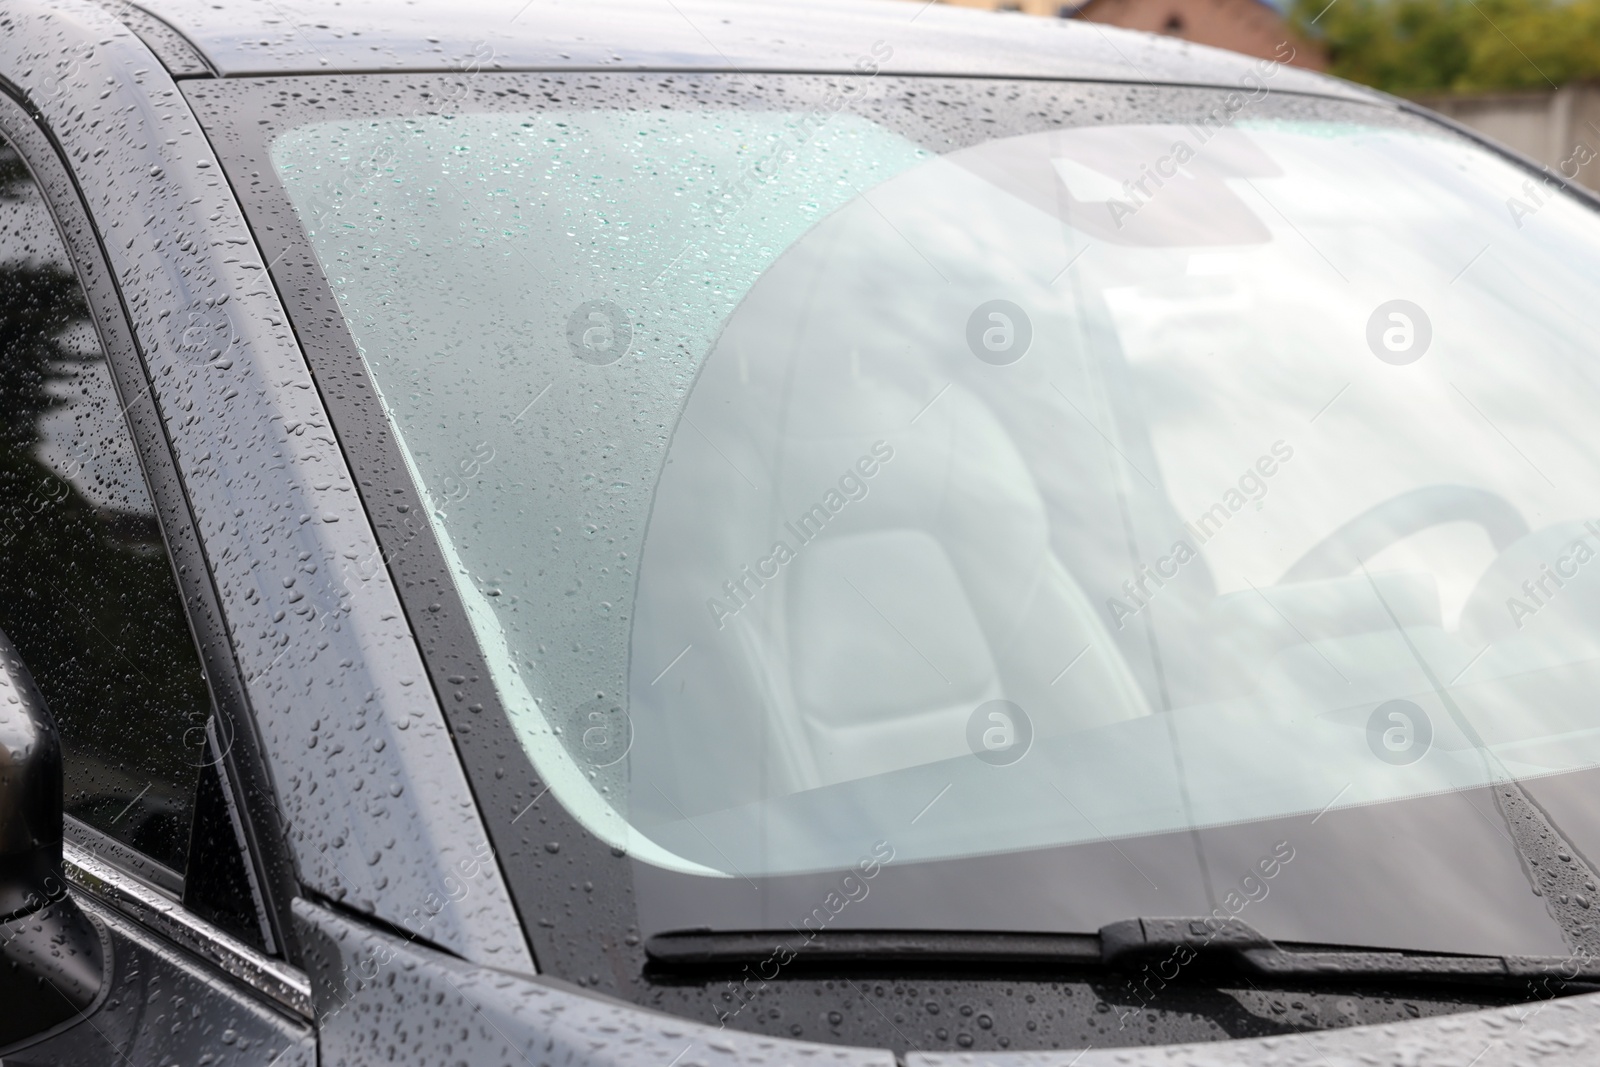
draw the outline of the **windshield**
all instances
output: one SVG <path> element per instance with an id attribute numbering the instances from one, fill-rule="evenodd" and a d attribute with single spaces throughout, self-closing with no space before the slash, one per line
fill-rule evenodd
<path id="1" fill-rule="evenodd" d="M 1587 945 L 1594 815 L 1582 798 L 1599 760 L 1600 484 L 1591 411 L 1599 400 L 1600 224 L 1589 207 L 1454 134 L 1387 109 L 1256 93 L 866 79 L 859 98 L 822 78 L 776 77 L 764 92 L 733 91 L 715 76 L 605 76 L 542 93 L 487 92 L 443 113 L 365 102 L 279 118 L 266 150 L 399 442 L 521 755 L 586 832 L 631 859 L 640 930 L 788 928 L 841 879 L 872 877 L 872 902 L 826 912 L 832 927 L 1085 931 L 1134 915 L 1235 914 L 1281 939 L 1482 952 L 1567 953 Z"/>

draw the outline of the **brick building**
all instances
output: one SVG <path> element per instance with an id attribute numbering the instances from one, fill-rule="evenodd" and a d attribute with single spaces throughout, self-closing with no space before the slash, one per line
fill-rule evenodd
<path id="1" fill-rule="evenodd" d="M 1261 0 L 1059 0 L 937 0 L 955 6 L 1014 11 L 1041 16 L 1078 18 L 1088 21 L 1166 35 L 1263 58 L 1275 58 L 1279 53 L 1279 45 L 1286 41 L 1295 47 L 1294 65 L 1316 70 L 1326 69 L 1326 58 L 1319 46 L 1307 42 L 1292 31 L 1279 9 Z"/>

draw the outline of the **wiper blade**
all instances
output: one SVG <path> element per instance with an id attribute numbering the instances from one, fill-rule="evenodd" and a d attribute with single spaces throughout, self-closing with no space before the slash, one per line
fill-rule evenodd
<path id="1" fill-rule="evenodd" d="M 715 932 L 707 930 L 687 930 L 656 935 L 647 939 L 644 947 L 651 964 L 670 969 L 695 969 L 716 968 L 757 961 L 788 948 L 806 961 L 841 964 L 916 963 L 959 961 L 1001 964 L 1098 964 L 1101 960 L 1099 937 L 1091 934 L 1031 934 L 923 931 Z"/>
<path id="2" fill-rule="evenodd" d="M 1576 957 L 1454 955 L 1274 942 L 1242 921 L 1207 918 L 1136 918 L 1109 924 L 1095 934 L 1038 934 L 923 931 L 720 932 L 691 929 L 654 935 L 644 947 L 653 970 L 673 972 L 720 971 L 775 958 L 813 968 L 907 966 L 1009 967 L 1118 973 L 1127 976 L 1146 974 L 1168 982 L 1182 974 L 1191 977 L 1256 977 L 1268 980 L 1322 979 L 1361 983 L 1391 980 L 1502 983 L 1516 979 L 1552 979 L 1559 983 L 1600 984 L 1600 960 Z"/>

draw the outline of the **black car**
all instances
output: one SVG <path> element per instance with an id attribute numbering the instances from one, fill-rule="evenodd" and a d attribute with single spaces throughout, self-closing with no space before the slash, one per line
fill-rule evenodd
<path id="1" fill-rule="evenodd" d="M 886 2 L 424 2 L 3 0 L 0 27 L 0 1054 L 3 1064 L 782 1064 L 1587 1063 L 1600 1024 L 1599 723 L 1600 553 L 1600 216 L 1590 193 L 1414 106 L 1295 68 L 1291 42 L 1263 61 L 1085 24 Z"/>

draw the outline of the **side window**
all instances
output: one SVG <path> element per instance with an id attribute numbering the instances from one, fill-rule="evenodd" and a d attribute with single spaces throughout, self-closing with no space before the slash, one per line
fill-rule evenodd
<path id="1" fill-rule="evenodd" d="M 22 653 L 56 719 L 66 756 L 66 806 L 68 813 L 178 872 L 185 869 L 199 769 L 206 762 L 205 729 L 212 704 L 154 509 L 107 360 L 74 270 L 39 188 L 12 146 L 0 138 L 0 625 Z"/>

